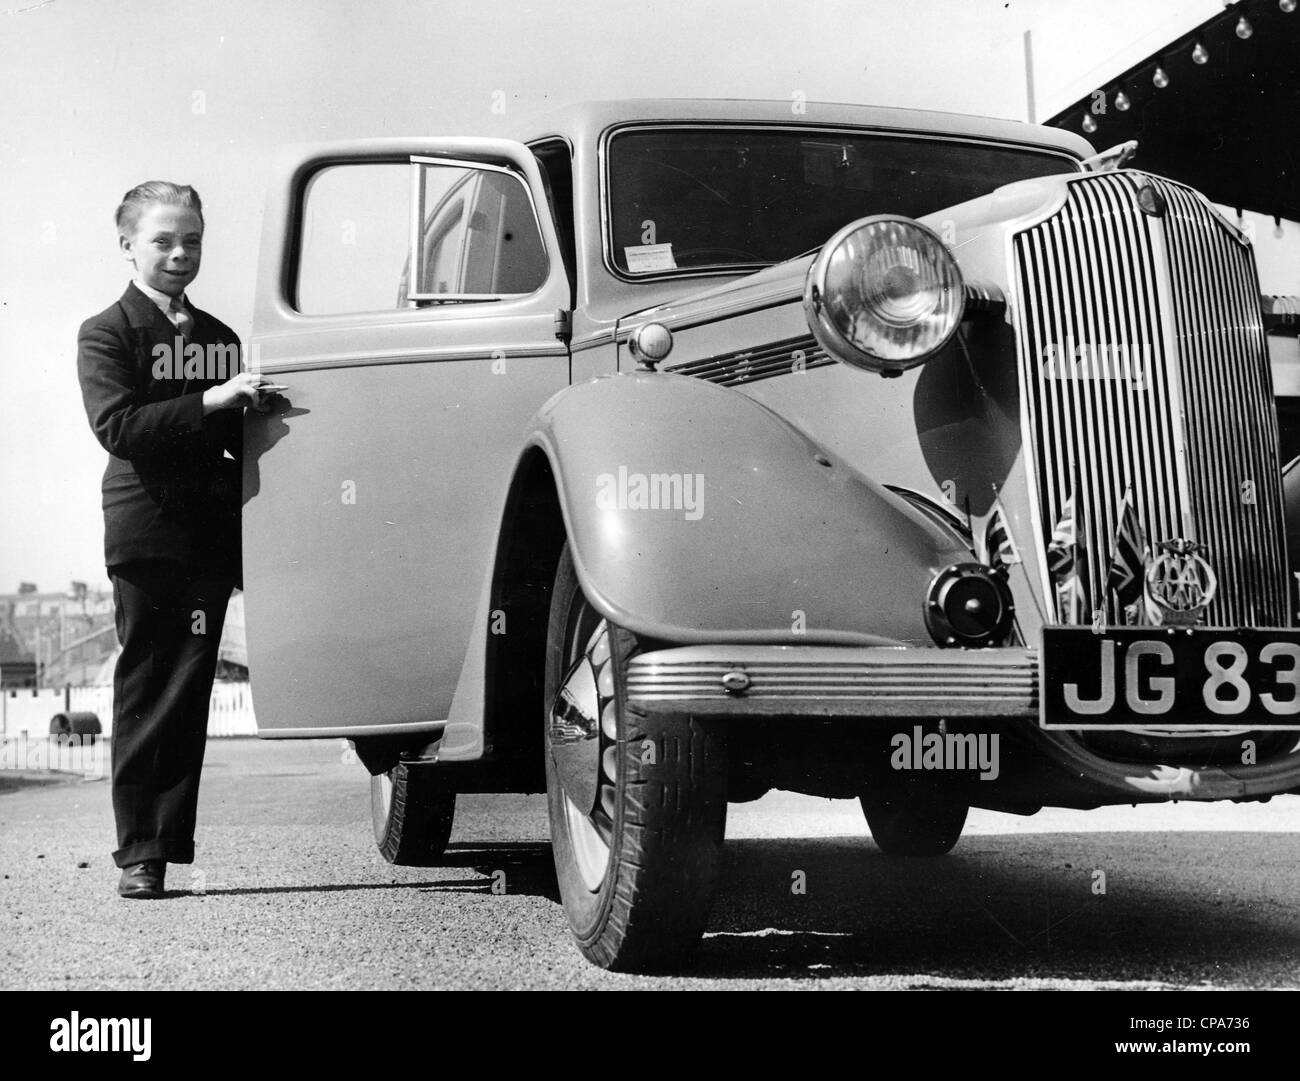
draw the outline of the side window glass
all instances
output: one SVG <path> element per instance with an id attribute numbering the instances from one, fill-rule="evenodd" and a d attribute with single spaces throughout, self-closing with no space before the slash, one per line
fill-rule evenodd
<path id="1" fill-rule="evenodd" d="M 414 277 L 420 289 L 404 294 L 412 301 L 471 300 L 532 293 L 545 283 L 550 264 L 527 187 L 520 178 L 504 170 L 442 163 L 416 158 L 417 178 L 414 183 L 419 221 L 423 222 L 418 250 L 420 262 Z"/>
<path id="2" fill-rule="evenodd" d="M 410 166 L 403 161 L 330 166 L 316 173 L 309 182 L 303 197 L 299 266 L 297 275 L 296 308 L 304 314 L 323 315 L 389 310 L 394 309 L 394 289 L 408 257 L 410 241 Z"/>
<path id="3" fill-rule="evenodd" d="M 479 186 L 470 223 L 465 263 L 465 291 L 501 294 L 531 293 L 543 284 L 547 270 L 546 255 L 533 213 L 533 208 L 523 184 L 514 177 L 500 173 L 484 173 Z"/>
<path id="4" fill-rule="evenodd" d="M 425 234 L 422 276 L 417 293 L 449 294 L 462 292 L 462 266 L 466 234 L 465 198 L 458 198 L 449 205 L 436 221 L 432 221 Z"/>
<path id="5" fill-rule="evenodd" d="M 519 176 L 503 169 L 448 160 L 417 158 L 390 162 L 361 162 L 329 166 L 312 175 L 303 194 L 295 305 L 305 315 L 329 315 L 377 312 L 429 303 L 487 300 L 530 294 L 543 286 L 549 271 L 548 257 L 528 188 Z"/>

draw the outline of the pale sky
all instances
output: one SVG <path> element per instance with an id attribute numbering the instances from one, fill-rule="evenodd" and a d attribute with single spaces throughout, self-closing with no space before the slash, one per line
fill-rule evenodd
<path id="1" fill-rule="evenodd" d="M 207 224 L 203 269 L 188 295 L 248 339 L 263 200 L 272 153 L 282 143 L 371 136 L 425 134 L 498 135 L 518 116 L 575 100 L 629 97 L 748 97 L 855 102 L 1027 118 L 1022 33 L 1033 30 L 1038 116 L 1047 117 L 1220 9 L 1219 0 L 680 0 L 422 3 L 411 0 L 296 2 L 285 0 L 4 0 L 12 6 L 0 19 L 0 465 L 0 592 L 14 591 L 21 579 L 62 590 L 72 578 L 105 584 L 99 485 L 106 458 L 86 424 L 74 368 L 78 324 L 118 299 L 132 272 L 119 253 L 111 216 L 124 190 L 147 178 L 192 183 L 203 196 Z M 1300 273 L 1272 282 L 1265 267 L 1265 291 L 1300 293 Z M 506 116 L 491 111 L 496 91 L 504 91 Z"/>

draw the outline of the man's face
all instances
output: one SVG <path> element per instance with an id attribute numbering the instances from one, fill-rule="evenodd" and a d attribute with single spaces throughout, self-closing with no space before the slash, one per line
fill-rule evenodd
<path id="1" fill-rule="evenodd" d="M 141 280 L 154 289 L 173 297 L 179 296 L 197 275 L 200 265 L 203 226 L 197 213 L 186 207 L 152 202 L 141 214 L 133 234 L 120 236 L 120 243 L 125 256 L 136 268 Z"/>

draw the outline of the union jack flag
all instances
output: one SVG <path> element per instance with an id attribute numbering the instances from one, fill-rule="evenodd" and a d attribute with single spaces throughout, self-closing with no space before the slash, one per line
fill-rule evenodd
<path id="1" fill-rule="evenodd" d="M 1144 572 L 1149 553 L 1146 537 L 1138 519 L 1131 484 L 1126 490 L 1121 503 L 1116 536 L 1113 544 L 1107 578 L 1107 588 L 1116 594 L 1122 606 L 1132 605 L 1141 597 Z"/>
<path id="2" fill-rule="evenodd" d="M 1049 571 L 1056 588 L 1062 618 L 1067 618 L 1070 623 L 1078 623 L 1080 614 L 1090 611 L 1091 605 L 1083 572 L 1087 565 L 1083 528 L 1075 507 L 1075 497 L 1073 492 L 1062 508 L 1060 517 L 1054 527 L 1047 549 L 1047 560 Z"/>
<path id="3" fill-rule="evenodd" d="M 999 502 L 995 502 L 992 512 L 986 525 L 984 540 L 984 562 L 992 568 L 1007 567 L 1021 562 L 1021 558 L 1013 538 L 1005 515 Z"/>

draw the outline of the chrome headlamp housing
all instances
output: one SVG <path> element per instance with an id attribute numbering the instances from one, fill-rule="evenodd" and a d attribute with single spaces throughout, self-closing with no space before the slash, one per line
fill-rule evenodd
<path id="1" fill-rule="evenodd" d="M 817 342 L 833 357 L 849 365 L 884 375 L 896 375 L 925 361 L 945 346 L 962 322 L 965 300 L 963 283 L 957 263 L 936 233 L 914 220 L 896 215 L 880 215 L 857 220 L 837 232 L 823 247 L 810 268 L 805 286 L 804 310 Z"/>

